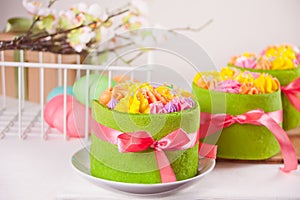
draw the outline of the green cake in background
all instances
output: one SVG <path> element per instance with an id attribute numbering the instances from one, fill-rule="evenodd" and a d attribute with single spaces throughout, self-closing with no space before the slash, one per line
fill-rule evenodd
<path id="1" fill-rule="evenodd" d="M 284 118 L 283 122 L 283 126 L 284 130 L 289 130 L 294 129 L 300 126 L 300 112 L 297 110 L 295 108 L 290 102 L 284 93 L 282 91 L 281 97 L 282 101 L 283 113 L 283 118 Z M 278 79 L 281 85 L 281 86 L 285 86 L 292 82 L 296 79 L 300 77 L 300 68 L 281 70 L 267 70 L 251 69 L 247 69 L 236 67 L 242 70 L 247 70 L 247 71 L 263 73 L 267 73 Z"/>
<path id="2" fill-rule="evenodd" d="M 187 97 L 187 92 L 176 91 L 176 95 L 172 86 L 164 85 L 155 87 L 146 83 L 140 83 L 130 84 L 126 83 L 107 90 L 99 97 L 99 101 L 93 101 L 92 108 L 93 118 L 99 123 L 105 126 L 125 133 L 129 133 L 139 131 L 146 131 L 151 134 L 153 139 L 157 141 L 161 139 L 177 129 L 181 128 L 188 134 L 197 132 L 200 122 L 200 118 L 199 114 L 200 110 L 198 104 L 191 97 Z M 150 184 L 153 183 L 161 183 L 160 171 L 158 170 L 157 163 L 153 149 L 149 149 L 143 152 L 123 153 L 119 152 L 118 146 L 103 140 L 102 140 L 92 133 L 90 154 L 91 174 L 96 177 L 121 182 Z M 164 151 L 170 163 L 176 177 L 176 181 L 186 179 L 196 176 L 198 169 L 198 141 L 196 145 L 186 150 Z"/>
<path id="3" fill-rule="evenodd" d="M 203 72 L 196 75 L 192 85 L 194 96 L 196 97 L 201 109 L 201 113 L 220 114 L 225 113 L 234 116 L 242 114 L 255 109 L 261 109 L 265 112 L 270 112 L 277 111 L 282 109 L 279 86 L 276 80 L 266 75 L 254 74 L 237 70 L 230 68 L 224 68 L 219 72 Z M 218 144 L 217 158 L 248 160 L 262 160 L 272 157 L 280 151 L 280 147 L 276 139 L 270 131 L 266 127 L 247 124 L 241 124 L 235 123 L 228 127 L 205 138 L 205 143 Z M 266 85 L 267 82 L 273 85 Z M 204 115 L 201 114 L 202 120 Z M 267 79 L 264 83 L 263 79 Z"/>
<path id="4" fill-rule="evenodd" d="M 241 70 L 245 70 L 253 72 L 267 73 L 277 78 L 282 86 L 286 86 L 294 81 L 300 77 L 300 69 L 299 65 L 300 61 L 300 51 L 298 47 L 290 45 L 274 45 L 266 48 L 259 54 L 249 53 L 245 53 L 241 55 L 232 57 L 228 65 L 229 66 L 238 68 Z M 283 92 L 281 94 L 283 110 L 283 129 L 288 130 L 294 129 L 300 126 L 300 113 L 291 103 Z"/>

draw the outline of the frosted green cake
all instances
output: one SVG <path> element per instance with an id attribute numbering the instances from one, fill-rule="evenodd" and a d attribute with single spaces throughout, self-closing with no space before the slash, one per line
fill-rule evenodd
<path id="1" fill-rule="evenodd" d="M 296 128 L 300 126 L 300 112 L 296 110 L 292 104 L 290 102 L 284 93 L 282 93 L 281 96 L 282 100 L 283 114 L 284 121 L 283 122 L 283 126 L 284 130 L 290 130 Z M 285 86 L 292 82 L 296 79 L 300 77 L 300 67 L 292 69 L 280 70 L 268 70 L 250 69 L 246 69 L 233 66 L 240 69 L 254 72 L 267 73 L 278 79 L 281 85 L 281 86 Z"/>
<path id="2" fill-rule="evenodd" d="M 91 173 L 93 176 L 109 180 L 132 183 L 161 183 L 161 179 L 154 153 L 152 149 L 147 150 L 143 152 L 125 153 L 119 153 L 118 146 L 102 140 L 92 133 L 91 138 L 90 160 L 91 168 Z M 113 109 L 97 101 L 93 101 L 92 108 L 93 118 L 99 123 L 103 125 L 122 132 L 134 132 L 143 130 L 151 134 L 153 139 L 156 141 L 181 127 L 187 134 L 196 132 L 199 128 L 200 118 L 199 114 L 200 110 L 196 102 L 192 108 L 176 112 L 166 113 L 130 113 Z M 197 174 L 198 164 L 198 141 L 195 146 L 187 150 L 173 151 L 164 151 L 168 158 L 176 177 L 176 180 L 182 180 L 190 178 Z"/>
<path id="3" fill-rule="evenodd" d="M 247 70 L 252 72 L 267 73 L 277 78 L 282 86 L 286 86 L 291 83 L 296 79 L 300 77 L 300 50 L 297 46 L 285 44 L 281 44 L 279 45 L 271 45 L 266 48 L 262 50 L 260 54 L 250 53 L 244 53 L 240 55 L 232 57 L 228 64 L 229 66 L 238 68 L 242 70 Z M 300 126 L 300 113 L 290 102 L 284 93 L 282 91 L 281 95 L 283 108 L 283 128 L 286 130 L 290 130 L 296 128 Z"/>
<path id="4" fill-rule="evenodd" d="M 236 123 L 220 131 L 205 138 L 205 142 L 215 144 L 216 140 L 218 146 L 217 157 L 220 158 L 245 160 L 260 160 L 269 158 L 276 154 L 280 151 L 280 147 L 276 139 L 270 131 L 266 127 L 247 124 L 240 124 Z M 280 94 L 280 90 L 270 93 L 262 94 L 247 94 L 233 93 L 222 91 L 215 91 L 219 85 L 223 85 L 221 80 L 215 88 L 208 89 L 202 88 L 196 85 L 194 80 L 192 87 L 195 98 L 196 97 L 202 112 L 214 114 L 222 113 L 226 113 L 234 116 L 245 113 L 252 110 L 258 109 L 262 109 L 266 112 L 278 111 L 282 109 Z"/>

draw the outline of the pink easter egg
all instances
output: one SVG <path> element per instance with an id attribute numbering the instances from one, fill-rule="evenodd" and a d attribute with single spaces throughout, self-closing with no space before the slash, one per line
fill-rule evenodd
<path id="1" fill-rule="evenodd" d="M 85 106 L 79 103 L 73 96 L 69 95 L 67 95 L 66 119 L 67 131 L 67 135 L 70 137 L 84 137 L 85 133 Z M 49 124 L 50 127 L 55 128 L 61 132 L 62 134 L 63 132 L 63 102 L 64 100 L 63 95 L 58 95 L 49 101 L 46 105 L 44 111 L 44 117 L 45 121 Z M 91 119 L 91 114 L 89 109 L 89 122 Z M 89 134 L 90 132 L 90 127 L 88 130 Z"/>

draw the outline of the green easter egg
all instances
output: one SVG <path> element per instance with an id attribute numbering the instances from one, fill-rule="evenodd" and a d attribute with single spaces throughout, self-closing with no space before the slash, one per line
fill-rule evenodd
<path id="1" fill-rule="evenodd" d="M 109 81 L 108 77 L 105 75 L 94 74 L 90 74 L 89 76 L 88 91 L 88 98 L 89 106 L 90 108 L 91 101 L 94 100 L 98 100 L 100 95 L 107 89 L 108 89 Z M 85 105 L 86 103 L 86 85 L 87 81 L 86 76 L 83 76 L 74 83 L 73 89 L 74 97 L 81 103 Z M 116 85 L 116 81 L 111 80 L 111 87 L 112 87 Z"/>

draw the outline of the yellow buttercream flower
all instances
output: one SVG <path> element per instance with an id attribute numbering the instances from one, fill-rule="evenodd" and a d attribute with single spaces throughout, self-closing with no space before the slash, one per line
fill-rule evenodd
<path id="1" fill-rule="evenodd" d="M 117 111 L 122 112 L 129 112 L 130 98 L 131 97 L 127 96 L 123 98 L 119 101 L 119 102 L 114 109 Z"/>
<path id="2" fill-rule="evenodd" d="M 202 76 L 202 73 L 200 72 L 196 74 L 193 80 L 193 81 L 197 86 L 197 84 L 199 80 Z"/>
<path id="3" fill-rule="evenodd" d="M 136 93 L 132 98 L 131 96 L 129 103 L 130 103 L 129 108 L 129 112 L 132 113 L 139 113 L 140 109 L 140 101 L 138 99 Z"/>
<path id="4" fill-rule="evenodd" d="M 279 87 L 279 83 L 278 80 L 273 78 L 269 75 L 265 74 L 261 74 L 258 78 L 254 80 L 254 86 L 260 90 L 263 94 L 266 93 L 271 93 L 277 91 Z"/>
<path id="5" fill-rule="evenodd" d="M 271 59 L 272 63 L 272 69 L 277 69 L 279 70 L 296 68 L 297 67 L 294 62 L 297 56 L 296 54 L 297 54 L 294 50 L 292 46 L 288 45 L 281 45 L 277 46 L 271 46 L 267 48 L 264 55 Z"/>
<path id="6" fill-rule="evenodd" d="M 236 70 L 232 69 L 234 68 L 227 67 L 225 67 L 221 69 L 220 73 L 219 73 L 222 80 L 232 80 L 234 79 L 236 74 Z"/>
<path id="7" fill-rule="evenodd" d="M 256 54 L 254 53 L 244 52 L 242 55 L 247 58 L 257 57 L 256 56 Z"/>
<path id="8" fill-rule="evenodd" d="M 150 111 L 150 107 L 148 101 L 145 97 L 140 91 L 138 94 L 138 95 L 140 102 L 139 112 L 142 113 L 149 113 Z"/>
<path id="9" fill-rule="evenodd" d="M 254 81 L 254 78 L 252 74 L 248 72 L 242 72 L 240 73 L 239 73 L 235 79 L 236 80 L 240 82 L 241 83 L 250 83 Z"/>
<path id="10" fill-rule="evenodd" d="M 278 69 L 280 70 L 296 68 L 296 66 L 293 61 L 285 57 L 276 57 L 272 62 L 272 69 Z"/>
<path id="11" fill-rule="evenodd" d="M 170 88 L 163 85 L 164 86 L 160 86 L 156 88 L 155 87 L 155 91 L 156 91 L 169 101 L 174 98 L 174 96 L 171 92 L 171 89 Z"/>

